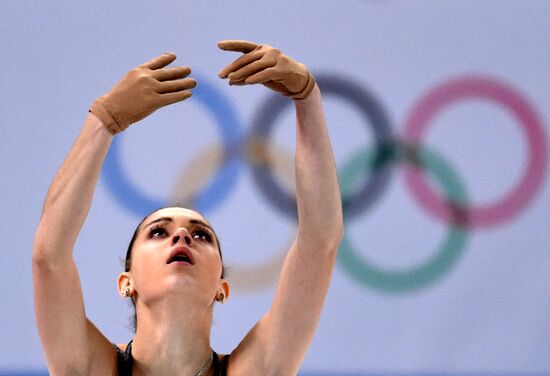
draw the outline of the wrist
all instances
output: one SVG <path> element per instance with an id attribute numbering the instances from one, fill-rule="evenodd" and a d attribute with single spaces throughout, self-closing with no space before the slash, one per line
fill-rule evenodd
<path id="1" fill-rule="evenodd" d="M 112 138 L 114 135 L 106 126 L 100 118 L 90 110 L 89 111 L 85 121 L 85 127 L 94 133 L 98 134 L 102 137 Z"/>
<path id="2" fill-rule="evenodd" d="M 316 83 L 315 79 L 309 71 L 306 83 L 304 87 L 300 92 L 291 94 L 291 97 L 295 100 L 302 100 L 308 97 L 313 90 L 316 85 Z"/>
<path id="3" fill-rule="evenodd" d="M 312 102 L 317 102 L 321 100 L 321 92 L 316 82 L 314 82 L 314 84 L 309 93 L 307 96 L 301 99 L 293 98 L 296 106 L 300 107 L 301 106 L 308 106 L 306 105 Z"/>

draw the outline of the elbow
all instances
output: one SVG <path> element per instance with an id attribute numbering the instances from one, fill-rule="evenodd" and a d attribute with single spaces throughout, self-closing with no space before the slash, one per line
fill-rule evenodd
<path id="1" fill-rule="evenodd" d="M 48 256 L 52 253 L 48 251 L 48 248 L 42 238 L 38 234 L 35 237 L 32 252 L 32 262 L 33 268 L 42 266 L 46 264 L 51 257 Z"/>
<path id="2" fill-rule="evenodd" d="M 41 270 L 46 270 L 51 269 L 55 263 L 54 258 L 51 251 L 50 253 L 45 247 L 35 245 L 33 248 L 32 257 L 32 268 L 34 272 Z"/>
<path id="3" fill-rule="evenodd" d="M 331 216 L 322 216 L 316 221 L 300 223 L 298 235 L 304 242 L 303 244 L 308 244 L 318 250 L 326 250 L 327 252 L 336 254 L 340 244 L 344 236 L 344 225 L 343 216 L 339 210 L 338 212 Z"/>
<path id="4" fill-rule="evenodd" d="M 344 235 L 344 227 L 343 222 L 338 222 L 329 227 L 325 227 L 317 231 L 310 232 L 309 236 L 304 233 L 298 237 L 302 239 L 302 244 L 306 247 L 312 249 L 317 254 L 324 254 L 328 255 L 330 260 L 333 260 L 337 255 L 339 247 Z"/>
<path id="5" fill-rule="evenodd" d="M 72 254 L 74 241 L 71 237 L 58 235 L 50 228 L 41 221 L 35 234 L 32 252 L 32 260 L 33 270 L 36 266 L 41 269 L 45 267 L 50 268 L 55 265 L 64 264 L 68 261 L 72 260 Z"/>
<path id="6" fill-rule="evenodd" d="M 52 270 L 62 265 L 66 265 L 67 263 L 72 261 L 72 256 L 71 252 L 63 251 L 63 247 L 55 246 L 44 241 L 39 238 L 35 238 L 35 242 L 33 246 L 32 257 L 31 259 L 33 271 L 46 270 Z"/>
<path id="7" fill-rule="evenodd" d="M 329 249 L 333 254 L 334 258 L 337 255 L 340 244 L 343 239 L 345 230 L 344 226 L 343 217 L 340 215 L 334 226 L 330 234 L 330 238 L 328 243 L 329 245 Z"/>
<path id="8" fill-rule="evenodd" d="M 338 242 L 339 244 L 342 240 L 344 236 L 345 227 L 344 226 L 343 216 L 340 216 L 338 222 L 337 222 L 335 238 L 336 237 L 338 238 Z"/>
<path id="9" fill-rule="evenodd" d="M 332 234 L 332 239 L 333 243 L 331 248 L 334 253 L 335 257 L 338 252 L 339 246 L 343 239 L 344 235 L 344 225 L 343 221 L 340 221 L 338 225 L 335 229 L 333 236 Z"/>
<path id="10" fill-rule="evenodd" d="M 345 229 L 344 226 L 344 221 L 343 208 L 340 200 L 337 202 L 339 203 L 338 207 L 335 211 L 335 214 L 333 220 L 333 226 L 330 226 L 333 228 L 334 232 L 333 237 L 337 240 L 338 244 L 340 243 L 343 238 Z"/>
<path id="11" fill-rule="evenodd" d="M 32 251 L 32 263 L 33 267 L 45 265 L 51 257 L 52 252 L 50 243 L 48 240 L 48 232 L 41 221 L 35 234 Z"/>
<path id="12" fill-rule="evenodd" d="M 41 267 L 47 265 L 53 258 L 53 254 L 52 247 L 49 241 L 45 231 L 44 232 L 40 226 L 38 230 L 35 235 L 32 252 L 32 263 L 33 267 Z"/>
<path id="13" fill-rule="evenodd" d="M 339 211 L 339 215 L 337 215 L 334 221 L 334 225 L 332 226 L 332 230 L 330 234 L 330 237 L 334 243 L 334 248 L 338 248 L 340 244 L 343 239 L 345 230 L 344 226 L 343 215 L 341 211 Z"/>

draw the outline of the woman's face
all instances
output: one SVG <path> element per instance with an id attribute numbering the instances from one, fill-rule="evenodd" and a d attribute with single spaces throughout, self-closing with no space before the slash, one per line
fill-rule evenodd
<path id="1" fill-rule="evenodd" d="M 134 298 L 139 300 L 146 305 L 172 297 L 182 298 L 186 301 L 190 299 L 201 305 L 210 306 L 214 300 L 217 292 L 227 288 L 226 283 L 221 277 L 222 273 L 222 263 L 213 229 L 203 216 L 193 210 L 174 207 L 157 210 L 145 219 L 140 227 L 132 249 L 131 269 L 128 274 Z M 224 291 L 224 295 L 228 296 L 228 291 Z"/>

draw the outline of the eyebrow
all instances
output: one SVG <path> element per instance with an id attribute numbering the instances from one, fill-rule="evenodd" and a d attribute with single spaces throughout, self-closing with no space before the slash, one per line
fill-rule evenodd
<path id="1" fill-rule="evenodd" d="M 192 224 L 196 224 L 201 225 L 207 228 L 215 234 L 215 232 L 213 228 L 207 223 L 199 219 L 191 219 L 189 222 Z M 150 222 L 143 227 L 147 227 L 155 223 L 162 222 L 173 222 L 173 218 L 171 217 L 160 217 Z"/>

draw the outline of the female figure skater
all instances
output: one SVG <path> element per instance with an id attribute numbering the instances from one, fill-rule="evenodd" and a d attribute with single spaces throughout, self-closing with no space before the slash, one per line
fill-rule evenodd
<path id="1" fill-rule="evenodd" d="M 218 355 L 210 347 L 213 302 L 225 302 L 229 296 L 229 284 L 223 277 L 223 266 L 217 238 L 209 223 L 201 214 L 189 209 L 170 207 L 153 212 L 140 223 L 129 247 L 125 272 L 118 277 L 118 290 L 121 295 L 132 299 L 136 307 L 137 327 L 134 339 L 129 345 L 113 345 L 86 317 L 79 278 L 72 253 L 75 242 L 89 210 L 100 170 L 113 136 L 162 107 L 189 98 L 195 83 L 188 67 L 165 67 L 177 58 L 173 53 L 163 54 L 130 71 L 111 91 L 94 102 L 75 143 L 54 179 L 46 197 L 33 249 L 33 274 L 37 326 L 51 375 L 199 375 L 296 375 L 316 330 L 343 231 L 342 210 L 334 160 L 323 112 L 320 91 L 306 67 L 270 46 L 232 40 L 217 43 L 220 49 L 244 53 L 220 72 L 220 78 L 228 79 L 230 85 L 262 84 L 294 99 L 296 114 L 296 191 L 299 222 L 297 236 L 286 256 L 272 306 L 229 355 Z"/>

